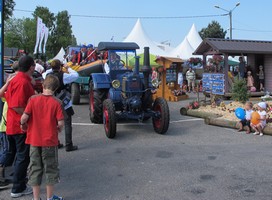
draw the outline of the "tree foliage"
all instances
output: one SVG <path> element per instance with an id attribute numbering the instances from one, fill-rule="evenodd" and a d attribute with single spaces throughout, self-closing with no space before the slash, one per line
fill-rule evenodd
<path id="1" fill-rule="evenodd" d="M 72 44 L 73 40 L 72 27 L 70 23 L 70 17 L 68 13 L 68 11 L 62 11 L 58 13 L 56 17 L 56 27 L 52 32 L 51 36 L 53 44 L 52 49 L 55 54 L 58 52 L 61 47 L 65 47 Z"/>
<path id="2" fill-rule="evenodd" d="M 4 0 L 4 10 L 3 8 L 4 12 L 4 19 L 5 21 L 9 19 L 9 17 L 10 19 L 13 13 L 14 8 L 16 4 L 13 0 Z"/>
<path id="3" fill-rule="evenodd" d="M 26 50 L 26 52 L 33 53 L 36 41 L 37 17 L 40 17 L 45 25 L 49 28 L 49 33 L 48 40 L 46 46 L 46 57 L 51 58 L 56 55 L 61 47 L 66 47 L 69 45 L 76 45 L 76 39 L 72 32 L 72 27 L 70 23 L 70 17 L 67 11 L 63 11 L 59 12 L 56 16 L 46 7 L 42 7 L 38 6 L 33 13 L 33 18 L 24 18 L 20 19 L 12 18 L 7 20 L 5 24 L 4 31 L 4 47 L 15 47 Z"/>
<path id="4" fill-rule="evenodd" d="M 199 33 L 202 39 L 209 38 L 225 38 L 227 31 L 225 31 L 217 21 L 212 21 L 211 24 L 210 22 L 206 28 L 202 28 L 200 32 Z"/>
<path id="5" fill-rule="evenodd" d="M 33 19 L 27 18 L 19 19 L 11 18 L 6 21 L 4 31 L 4 36 L 5 34 L 4 41 L 4 46 L 7 47 L 16 47 L 22 49 L 23 49 L 27 52 L 32 52 L 35 44 L 36 33 L 33 31 L 33 27 L 35 27 L 35 22 Z"/>

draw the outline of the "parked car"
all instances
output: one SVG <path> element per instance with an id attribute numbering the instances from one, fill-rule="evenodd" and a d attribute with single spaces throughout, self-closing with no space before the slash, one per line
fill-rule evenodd
<path id="1" fill-rule="evenodd" d="M 12 66 L 14 62 L 14 61 L 10 59 L 6 59 L 5 57 L 4 62 L 4 72 L 9 73 L 14 73 L 14 69 L 13 71 Z"/>
<path id="2" fill-rule="evenodd" d="M 33 75 L 32 75 L 35 81 L 34 89 L 39 93 L 41 93 L 43 88 L 42 85 L 43 81 L 43 77 L 42 76 L 38 71 L 34 71 Z M 5 57 L 4 62 L 4 81 L 6 81 L 6 80 L 9 75 L 10 74 L 14 73 L 14 71 L 12 67 L 12 66 L 15 61 L 14 61 L 10 59 L 6 59 Z"/>

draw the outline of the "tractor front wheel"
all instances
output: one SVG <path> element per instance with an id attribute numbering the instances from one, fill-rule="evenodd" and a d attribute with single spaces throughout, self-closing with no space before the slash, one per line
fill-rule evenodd
<path id="1" fill-rule="evenodd" d="M 103 101 L 106 99 L 107 95 L 107 91 L 102 89 L 100 89 L 94 90 L 92 81 L 90 84 L 89 107 L 90 105 L 89 111 L 90 109 L 90 118 L 91 122 L 101 124 L 103 121 Z"/>
<path id="2" fill-rule="evenodd" d="M 113 138 L 115 137 L 116 133 L 116 122 L 115 111 L 115 107 L 112 101 L 113 100 L 107 99 L 103 102 L 103 121 L 105 132 L 107 137 L 112 139 Z"/>
<path id="3" fill-rule="evenodd" d="M 155 117 L 152 118 L 153 126 L 154 130 L 159 134 L 163 134 L 167 132 L 169 125 L 170 118 L 169 113 L 169 108 L 167 102 L 164 98 L 159 97 L 158 99 L 157 97 L 153 105 L 153 111 L 157 112 L 160 116 L 159 118 Z"/>

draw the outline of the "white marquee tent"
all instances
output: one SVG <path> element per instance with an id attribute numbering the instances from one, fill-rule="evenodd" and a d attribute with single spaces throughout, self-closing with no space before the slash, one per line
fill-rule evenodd
<path id="1" fill-rule="evenodd" d="M 58 53 L 52 60 L 57 59 L 61 61 L 62 63 L 65 53 L 65 51 L 62 46 L 60 50 Z"/>
<path id="2" fill-rule="evenodd" d="M 192 54 L 194 51 L 193 47 L 192 47 L 187 38 L 186 36 L 183 41 L 173 50 L 170 53 L 171 56 L 176 57 L 183 59 L 188 59 L 193 56 L 192 55 Z"/>
<path id="3" fill-rule="evenodd" d="M 189 32 L 186 37 L 187 37 L 188 41 L 194 50 L 196 50 L 199 45 L 201 44 L 202 40 L 202 39 L 199 34 L 196 28 L 195 24 L 193 24 Z"/>
<path id="4" fill-rule="evenodd" d="M 157 55 L 165 55 L 166 53 L 160 48 L 156 45 L 156 43 L 151 40 L 146 33 L 142 26 L 140 19 L 138 19 L 132 30 L 129 34 L 124 41 L 125 42 L 134 42 L 138 44 L 140 48 L 141 49 L 137 50 L 137 53 L 140 54 L 144 52 L 144 47 L 149 47 L 150 49 L 150 54 Z"/>
<path id="5" fill-rule="evenodd" d="M 170 55 L 174 57 L 178 57 L 182 59 L 188 59 L 191 57 L 198 57 L 200 56 L 193 55 L 193 53 L 202 41 L 202 40 L 197 30 L 195 25 L 193 24 L 190 30 L 183 40 L 175 49 L 170 52 Z"/>

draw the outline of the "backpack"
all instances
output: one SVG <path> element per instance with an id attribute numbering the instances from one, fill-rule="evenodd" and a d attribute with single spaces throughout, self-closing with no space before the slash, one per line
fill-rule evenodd
<path id="1" fill-rule="evenodd" d="M 47 75 L 50 74 L 54 75 L 59 79 L 60 85 L 58 89 L 56 91 L 54 95 L 63 102 L 62 103 L 62 104 L 65 110 L 69 108 L 69 103 L 71 100 L 71 93 L 70 93 L 68 88 L 67 85 L 64 85 L 63 80 L 63 72 L 53 72 L 55 71 L 52 72 L 47 74 Z"/>

